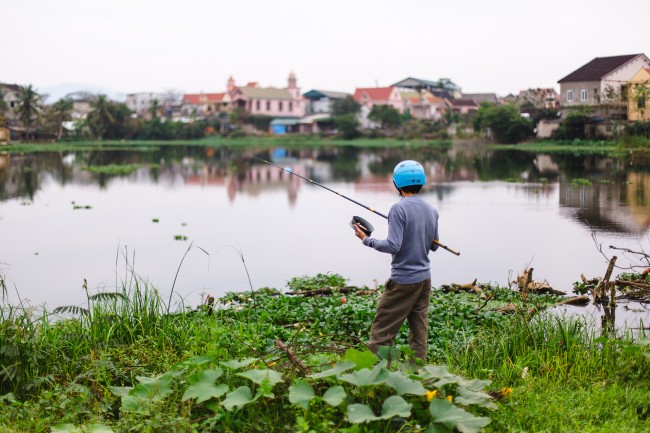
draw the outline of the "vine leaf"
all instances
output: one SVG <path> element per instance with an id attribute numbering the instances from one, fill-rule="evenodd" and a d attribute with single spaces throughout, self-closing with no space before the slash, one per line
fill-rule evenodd
<path id="1" fill-rule="evenodd" d="M 347 361 L 343 361 L 335 364 L 332 368 L 316 373 L 309 375 L 308 377 L 315 379 L 333 376 L 338 376 L 342 373 L 356 366 L 354 362 Z"/>
<path id="2" fill-rule="evenodd" d="M 425 395 L 426 391 L 421 382 L 410 378 L 406 376 L 403 372 L 399 371 L 394 371 L 389 374 L 386 380 L 386 384 L 395 389 L 398 395 L 403 395 L 407 394 L 414 395 Z"/>
<path id="3" fill-rule="evenodd" d="M 340 379 L 344 381 L 360 387 L 365 386 L 377 385 L 383 383 L 389 375 L 388 371 L 382 365 L 378 365 L 371 370 L 366 368 L 358 371 L 355 371 L 349 374 L 344 374 L 340 376 Z"/>
<path id="4" fill-rule="evenodd" d="M 235 390 L 228 393 L 226 399 L 223 400 L 222 405 L 226 410 L 231 411 L 237 407 L 242 407 L 254 401 L 251 390 L 248 386 L 241 386 Z"/>
<path id="5" fill-rule="evenodd" d="M 368 350 L 360 351 L 353 348 L 349 348 L 345 353 L 342 360 L 353 362 L 356 364 L 355 370 L 360 370 L 364 368 L 370 368 L 376 364 L 378 359 L 375 354 Z"/>
<path id="6" fill-rule="evenodd" d="M 278 383 L 283 382 L 282 374 L 276 371 L 268 369 L 261 370 L 248 370 L 237 375 L 248 379 L 259 385 L 261 385 L 265 382 L 271 385 L 271 387 Z"/>
<path id="7" fill-rule="evenodd" d="M 344 401 L 347 396 L 345 391 L 342 386 L 337 385 L 332 387 L 327 390 L 323 396 L 323 400 L 331 406 L 336 407 L 340 405 Z"/>
<path id="8" fill-rule="evenodd" d="M 183 401 L 193 398 L 195 398 L 197 404 L 201 403 L 212 398 L 217 398 L 225 394 L 229 389 L 228 385 L 224 384 L 216 385 L 215 383 L 218 378 L 222 376 L 224 370 L 218 369 L 206 370 L 195 373 L 188 378 L 190 385 L 186 390 L 182 398 Z"/>
<path id="9" fill-rule="evenodd" d="M 490 419 L 485 417 L 477 417 L 466 411 L 449 403 L 445 400 L 441 399 L 433 399 L 429 406 L 429 410 L 433 418 L 435 423 L 441 424 L 451 430 L 456 429 L 463 433 L 479 433 L 481 429 L 490 423 Z"/>
<path id="10" fill-rule="evenodd" d="M 315 394 L 313 389 L 310 384 L 303 380 L 297 380 L 289 387 L 289 401 L 294 404 L 298 405 L 305 410 L 307 410 L 311 401 L 315 398 Z"/>

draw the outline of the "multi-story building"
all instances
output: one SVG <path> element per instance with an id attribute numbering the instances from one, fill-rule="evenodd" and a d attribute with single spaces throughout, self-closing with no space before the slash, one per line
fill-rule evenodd
<path id="1" fill-rule="evenodd" d="M 642 68 L 650 68 L 650 59 L 644 54 L 632 54 L 607 57 L 597 57 L 558 81 L 560 85 L 560 103 L 561 107 L 598 106 L 619 107 L 625 113 L 626 105 L 627 82 Z"/>

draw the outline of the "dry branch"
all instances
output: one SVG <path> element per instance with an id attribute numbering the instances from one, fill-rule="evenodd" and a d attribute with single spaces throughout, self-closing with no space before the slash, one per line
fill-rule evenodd
<path id="1" fill-rule="evenodd" d="M 277 348 L 285 352 L 290 360 L 297 366 L 300 368 L 304 375 L 309 375 L 311 372 L 309 368 L 301 361 L 285 343 L 280 340 L 275 340 L 274 343 Z"/>
<path id="2" fill-rule="evenodd" d="M 566 293 L 552 288 L 547 281 L 534 281 L 532 277 L 533 272 L 533 268 L 526 268 L 517 278 L 517 286 L 524 296 L 527 293 L 543 294 L 566 295 Z"/>
<path id="3" fill-rule="evenodd" d="M 564 300 L 557 303 L 553 306 L 566 305 L 584 305 L 590 302 L 590 297 L 586 295 L 581 295 Z"/>

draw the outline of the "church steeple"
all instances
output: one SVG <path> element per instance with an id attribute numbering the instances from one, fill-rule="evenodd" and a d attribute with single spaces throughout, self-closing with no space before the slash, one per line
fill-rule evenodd
<path id="1" fill-rule="evenodd" d="M 230 92 L 235 89 L 236 86 L 234 78 L 231 75 L 227 81 L 227 91 Z"/>

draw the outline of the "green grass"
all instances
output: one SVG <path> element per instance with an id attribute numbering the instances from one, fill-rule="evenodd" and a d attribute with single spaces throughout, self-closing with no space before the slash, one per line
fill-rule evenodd
<path id="1" fill-rule="evenodd" d="M 646 351 L 630 340 L 601 337 L 583 321 L 528 312 L 542 310 L 558 298 L 529 295 L 524 306 L 520 294 L 505 288 L 482 286 L 489 301 L 472 294 L 434 292 L 430 305 L 429 367 L 408 363 L 407 326 L 400 331 L 390 364 L 382 364 L 364 347 L 379 295 L 339 295 L 316 297 L 287 296 L 272 288 L 227 295 L 215 301 L 214 308 L 191 309 L 181 304 L 168 315 L 169 301 L 131 271 L 116 292 L 88 293 L 84 306 L 64 306 L 51 311 L 38 311 L 25 304 L 9 305 L 3 278 L 0 308 L 0 402 L 0 425 L 13 432 L 51 432 L 91 431 L 98 424 L 106 431 L 142 432 L 333 431 L 361 432 L 396 431 L 396 418 L 380 419 L 382 413 L 403 413 L 402 431 L 420 432 L 443 417 L 441 410 L 454 410 L 457 422 L 467 423 L 463 431 L 476 432 L 490 419 L 486 432 L 581 431 L 592 432 L 647 431 L 650 391 L 650 373 Z M 281 340 L 315 373 L 349 361 L 355 368 L 325 377 L 305 377 L 284 351 L 275 348 L 274 340 Z M 338 275 L 318 275 L 312 278 L 304 276 L 292 279 L 292 289 L 312 288 L 317 281 L 339 287 L 346 280 Z M 329 389 L 347 395 L 339 404 L 327 403 L 324 398 Z M 398 392 L 384 380 L 388 374 L 413 394 Z M 508 304 L 518 305 L 520 314 L 504 315 L 496 309 Z M 423 393 L 433 389 L 438 395 L 430 401 Z M 445 395 L 455 404 L 446 404 Z M 486 408 L 496 403 L 496 411 Z"/>
<path id="2" fill-rule="evenodd" d="M 585 140 L 563 141 L 545 141 L 541 140 L 517 144 L 498 144 L 489 146 L 498 150 L 516 150 L 534 153 L 557 154 L 586 155 L 616 155 L 618 148 L 616 141 L 597 141 Z"/>
<path id="3" fill-rule="evenodd" d="M 361 138 L 350 140 L 335 138 L 323 138 L 316 136 L 287 135 L 285 136 L 269 136 L 228 138 L 215 136 L 192 140 L 114 140 L 66 142 L 54 143 L 23 143 L 13 144 L 3 147 L 2 151 L 26 153 L 33 152 L 87 150 L 129 150 L 152 151 L 164 146 L 199 146 L 220 148 L 253 147 L 296 147 L 347 146 L 365 148 L 418 147 L 448 147 L 452 144 L 450 140 L 397 139 L 387 138 Z"/>

